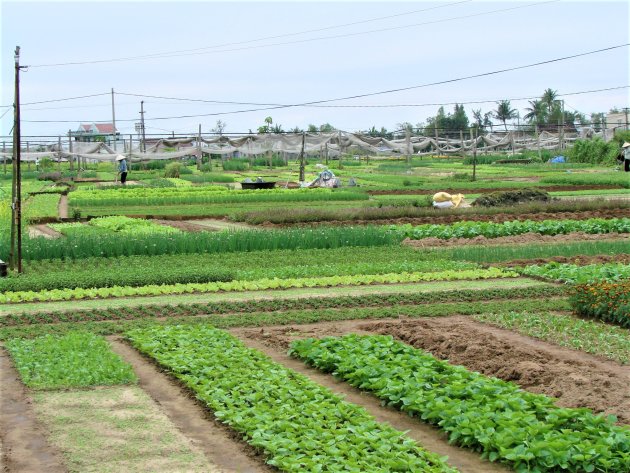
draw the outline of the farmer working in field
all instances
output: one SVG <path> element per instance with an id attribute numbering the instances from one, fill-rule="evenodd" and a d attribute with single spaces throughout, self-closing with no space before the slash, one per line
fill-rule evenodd
<path id="1" fill-rule="evenodd" d="M 118 172 L 120 175 L 121 184 L 125 185 L 127 177 L 127 173 L 128 173 L 126 157 L 122 155 L 117 155 L 116 160 L 118 163 Z"/>
<path id="2" fill-rule="evenodd" d="M 629 142 L 625 142 L 622 146 L 622 150 L 624 161 L 624 171 L 626 172 L 630 172 L 630 144 Z"/>

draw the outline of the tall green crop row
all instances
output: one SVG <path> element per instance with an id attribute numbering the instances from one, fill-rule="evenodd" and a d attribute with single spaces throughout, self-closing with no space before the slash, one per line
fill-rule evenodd
<path id="1" fill-rule="evenodd" d="M 422 449 L 413 441 L 390 427 L 376 422 L 363 408 L 346 402 L 328 390 L 314 383 L 307 378 L 272 361 L 261 353 L 248 348 L 228 333 L 208 326 L 172 326 L 132 330 L 127 335 L 136 348 L 155 359 L 195 392 L 197 398 L 209 407 L 217 418 L 243 435 L 244 440 L 265 454 L 267 463 L 287 472 L 317 471 L 322 472 L 355 471 L 386 472 L 398 471 L 417 472 L 455 472 L 438 457 Z"/>
<path id="2" fill-rule="evenodd" d="M 616 419 L 597 416 L 587 409 L 560 408 L 555 405 L 553 399 L 521 390 L 517 385 L 469 371 L 460 366 L 454 366 L 387 336 L 350 336 L 300 340 L 292 343 L 289 353 L 326 372 L 331 372 L 358 388 L 371 391 L 386 403 L 438 426 L 448 432 L 449 442 L 481 452 L 484 458 L 509 464 L 518 472 L 615 472 L 630 471 L 630 429 L 613 425 Z"/>

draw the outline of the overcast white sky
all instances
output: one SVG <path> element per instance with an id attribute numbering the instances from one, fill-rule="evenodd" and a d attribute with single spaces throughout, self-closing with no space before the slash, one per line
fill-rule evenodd
<path id="1" fill-rule="evenodd" d="M 13 104 L 14 46 L 21 45 L 21 64 L 33 66 L 138 56 L 207 47 L 202 51 L 149 59 L 31 68 L 21 74 L 21 100 L 22 104 L 115 91 L 117 128 L 124 133 L 133 133 L 143 98 L 118 93 L 153 95 L 179 98 L 279 104 L 293 104 L 349 96 L 448 80 L 553 59 L 630 42 L 629 1 L 471 1 L 341 2 L 329 1 L 307 2 L 121 2 L 41 2 L 1 0 L 1 106 Z M 629 47 L 624 47 L 601 53 L 501 74 L 328 104 L 354 105 L 431 104 L 539 96 L 549 86 L 561 94 L 629 85 Z M 341 130 L 356 131 L 373 126 L 393 129 L 401 122 L 417 123 L 436 113 L 438 106 L 394 108 L 330 108 L 298 107 L 214 116 L 210 114 L 262 107 L 179 101 L 146 97 L 145 102 L 147 133 L 194 132 L 201 123 L 203 133 L 211 130 L 219 118 L 228 124 L 225 132 L 246 132 L 261 125 L 267 115 L 286 129 L 328 122 Z M 83 99 L 22 106 L 22 136 L 62 135 L 82 122 L 111 122 L 111 95 Z M 630 88 L 564 97 L 567 109 L 590 113 L 629 106 Z M 1 120 L 1 135 L 8 135 L 13 123 L 11 109 Z M 464 106 L 470 118 L 472 109 L 492 110 L 495 103 Z M 527 100 L 511 100 L 524 116 Z M 184 115 L 208 115 L 188 118 L 157 119 Z M 484 14 L 526 5 L 530 7 Z M 308 30 L 322 30 L 288 36 Z"/>

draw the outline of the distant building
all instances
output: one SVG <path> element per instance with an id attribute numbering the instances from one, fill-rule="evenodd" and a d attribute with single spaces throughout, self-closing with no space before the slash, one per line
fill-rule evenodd
<path id="1" fill-rule="evenodd" d="M 618 113 L 608 113 L 606 116 L 606 130 L 618 130 L 629 129 L 629 124 L 628 122 L 629 118 L 628 114 L 628 110 L 626 107 L 625 111 Z"/>
<path id="2" fill-rule="evenodd" d="M 70 133 L 71 137 L 73 137 L 75 141 L 86 142 L 104 142 L 109 144 L 115 140 L 118 140 L 120 136 L 120 132 L 116 132 L 112 123 L 90 123 L 88 124 L 80 124 L 79 128 L 75 131 Z"/>

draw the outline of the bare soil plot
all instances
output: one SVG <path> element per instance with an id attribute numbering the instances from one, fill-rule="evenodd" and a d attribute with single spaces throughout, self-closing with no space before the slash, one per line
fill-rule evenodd
<path id="1" fill-rule="evenodd" d="M 68 218 L 69 213 L 68 208 L 68 196 L 66 195 L 61 195 L 60 200 L 58 206 L 58 217 L 61 219 Z"/>
<path id="2" fill-rule="evenodd" d="M 121 386 L 90 389 L 52 392 L 38 392 L 33 395 L 36 414 L 49 426 L 51 442 L 63 452 L 69 471 L 78 473 L 99 472 L 172 472 L 176 471 L 197 472 L 215 472 L 220 471 L 208 462 L 200 449 L 194 446 L 182 433 L 177 430 L 156 404 L 138 386 Z"/>
<path id="3" fill-rule="evenodd" d="M 545 394 L 558 399 L 557 405 L 564 407 L 587 407 L 599 413 L 616 415 L 621 423 L 630 424 L 630 368 L 578 351 L 562 348 L 555 345 L 477 322 L 462 315 L 427 319 L 412 319 L 381 321 L 354 321 L 246 329 L 232 330 L 241 337 L 256 340 L 282 353 L 286 352 L 291 341 L 300 338 L 357 333 L 372 333 L 389 334 L 406 343 L 429 352 L 436 357 L 481 373 L 514 382 L 530 392 Z"/>

